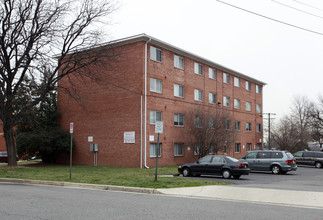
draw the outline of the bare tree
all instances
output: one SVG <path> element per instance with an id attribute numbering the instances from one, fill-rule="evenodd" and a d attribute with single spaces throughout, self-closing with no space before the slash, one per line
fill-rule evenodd
<path id="1" fill-rule="evenodd" d="M 274 143 L 274 145 L 278 146 L 279 149 L 283 150 L 287 150 L 294 153 L 295 152 L 299 150 L 298 147 L 299 140 L 298 135 L 299 134 L 297 125 L 293 123 L 293 120 L 286 116 L 276 125 L 273 127 L 272 134 L 272 139 Z"/>
<path id="2" fill-rule="evenodd" d="M 187 140 L 190 145 L 195 147 L 195 152 L 199 158 L 200 158 L 210 153 L 216 153 L 225 146 L 231 146 L 235 139 L 235 134 L 233 126 L 231 125 L 233 121 L 229 113 L 223 112 L 219 109 L 213 110 L 204 110 L 203 107 L 196 107 L 186 114 L 185 115 L 185 119 L 186 129 L 185 129 Z"/>
<path id="3" fill-rule="evenodd" d="M 314 105 L 310 112 L 310 120 L 311 132 L 313 140 L 319 143 L 321 152 L 323 149 L 323 116 L 323 110 L 322 112 L 323 106 L 323 97 L 321 96 L 320 95 L 318 103 Z"/>
<path id="4" fill-rule="evenodd" d="M 93 24 L 100 22 L 114 11 L 114 4 L 108 0 L 66 0 L 62 1 L 56 0 L 2 0 L 0 4 L 0 119 L 3 123 L 3 129 L 8 155 L 8 165 L 13 166 L 17 164 L 16 159 L 16 153 L 14 135 L 14 128 L 25 113 L 29 111 L 41 101 L 49 91 L 55 91 L 59 80 L 72 74 L 81 77 L 88 77 L 97 78 L 86 69 L 89 65 L 98 65 L 103 58 L 107 55 L 98 49 L 91 53 L 85 53 L 84 48 L 94 47 L 98 46 L 101 41 L 102 32 L 94 29 Z M 30 86 L 32 89 L 28 95 L 24 93 L 24 88 Z"/>

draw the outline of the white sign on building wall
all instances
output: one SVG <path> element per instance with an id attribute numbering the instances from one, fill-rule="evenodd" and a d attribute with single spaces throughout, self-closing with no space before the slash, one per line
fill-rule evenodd
<path id="1" fill-rule="evenodd" d="M 133 131 L 129 132 L 124 132 L 124 143 L 135 143 L 135 132 Z"/>

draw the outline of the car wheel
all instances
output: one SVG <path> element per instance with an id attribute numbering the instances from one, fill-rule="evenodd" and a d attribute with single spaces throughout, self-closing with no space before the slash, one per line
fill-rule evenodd
<path id="1" fill-rule="evenodd" d="M 230 170 L 226 169 L 222 171 L 222 174 L 223 178 L 228 179 L 231 177 L 231 173 Z"/>
<path id="2" fill-rule="evenodd" d="M 186 177 L 190 176 L 191 174 L 190 169 L 188 168 L 184 168 L 183 171 L 183 176 Z"/>
<path id="3" fill-rule="evenodd" d="M 322 163 L 318 162 L 315 162 L 315 167 L 318 168 L 322 168 Z"/>
<path id="4" fill-rule="evenodd" d="M 272 173 L 275 174 L 280 174 L 281 172 L 281 168 L 277 165 L 273 165 L 271 168 Z"/>
<path id="5" fill-rule="evenodd" d="M 239 179 L 241 175 L 233 175 L 234 179 Z"/>

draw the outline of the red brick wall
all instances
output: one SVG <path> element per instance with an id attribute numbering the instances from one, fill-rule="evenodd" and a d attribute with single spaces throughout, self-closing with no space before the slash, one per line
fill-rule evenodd
<path id="1" fill-rule="evenodd" d="M 82 106 L 70 98 L 60 89 L 58 95 L 58 102 L 59 110 L 62 114 L 60 121 L 63 127 L 68 130 L 70 122 L 74 122 L 74 134 L 75 148 L 73 152 L 73 164 L 93 164 L 93 152 L 89 151 L 88 135 L 94 137 L 94 143 L 99 145 L 98 164 L 102 165 L 140 167 L 141 140 L 140 136 L 141 110 L 141 94 L 144 94 L 144 64 L 145 42 L 138 42 L 116 48 L 116 52 L 121 54 L 118 58 L 118 62 L 113 62 L 99 69 L 94 69 L 104 74 L 106 78 L 99 83 L 86 80 L 82 82 L 75 80 L 81 98 Z M 217 70 L 217 80 L 209 79 L 208 74 L 208 65 L 203 64 L 203 77 L 194 73 L 194 60 L 185 56 L 184 71 L 174 67 L 174 52 L 161 48 L 163 52 L 163 59 L 161 63 L 149 59 L 150 48 L 148 43 L 147 110 L 147 166 L 155 166 L 155 158 L 150 158 L 150 145 L 149 136 L 154 136 L 153 144 L 157 142 L 157 136 L 154 125 L 150 125 L 150 110 L 161 110 L 164 123 L 164 133 L 159 137 L 162 144 L 162 154 L 159 160 L 159 165 L 171 165 L 194 161 L 194 146 L 189 146 L 184 130 L 187 128 L 184 117 L 184 127 L 174 127 L 174 113 L 187 113 L 191 109 L 197 106 L 204 106 L 205 110 L 213 111 L 217 109 L 230 112 L 236 120 L 241 121 L 241 129 L 238 133 L 236 143 L 241 143 L 241 153 L 234 153 L 234 143 L 227 154 L 236 157 L 240 157 L 246 153 L 246 143 L 252 143 L 252 150 L 262 137 L 262 133 L 256 133 L 256 123 L 262 124 L 262 118 L 255 111 L 256 103 L 262 104 L 262 94 L 255 94 L 255 84 L 252 83 L 252 91 L 245 91 L 245 80 L 240 79 L 240 88 L 234 88 L 233 83 L 233 78 L 231 74 L 230 84 L 223 84 L 222 70 Z M 222 95 L 231 96 L 231 107 L 222 107 L 208 103 L 208 92 L 213 92 L 217 94 L 217 102 L 223 102 Z M 162 80 L 162 94 L 150 92 L 150 77 Z M 136 137 L 136 144 L 123 144 L 123 135 L 125 131 L 135 131 Z M 184 85 L 184 98 L 174 97 L 174 83 Z M 174 143 L 184 143 L 184 156 L 174 156 Z M 203 90 L 203 102 L 194 101 L 194 88 Z M 233 108 L 233 97 L 238 97 L 241 101 L 241 109 L 237 110 Z M 252 105 L 252 112 L 246 112 L 245 107 L 245 101 L 250 101 Z M 252 123 L 252 131 L 247 133 L 245 125 L 247 121 Z M 68 158 L 61 157 L 59 162 L 68 162 Z M 67 85 L 66 79 L 60 82 L 61 85 Z M 144 101 L 142 108 L 144 114 Z M 144 150 L 144 139 L 142 147 Z M 230 125 L 234 127 L 234 122 Z"/>

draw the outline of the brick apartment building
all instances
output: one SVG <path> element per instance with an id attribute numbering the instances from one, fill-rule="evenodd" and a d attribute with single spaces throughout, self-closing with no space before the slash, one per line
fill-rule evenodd
<path id="1" fill-rule="evenodd" d="M 173 165 L 194 161 L 194 147 L 189 144 L 183 132 L 187 128 L 188 110 L 199 105 L 208 111 L 214 111 L 219 110 L 229 112 L 238 126 L 235 142 L 223 149 L 221 145 L 218 154 L 227 154 L 236 158 L 242 156 L 248 151 L 262 147 L 262 89 L 265 83 L 220 65 L 145 34 L 141 34 L 111 42 L 100 47 L 101 50 L 114 51 L 118 56 L 113 62 L 109 62 L 101 68 L 94 70 L 103 74 L 105 79 L 100 82 L 92 81 L 88 79 L 74 80 L 73 84 L 81 98 L 80 104 L 70 97 L 62 90 L 58 90 L 58 105 L 61 116 L 60 120 L 62 127 L 69 130 L 70 122 L 74 123 L 74 136 L 75 148 L 73 152 L 73 164 L 94 164 L 94 153 L 90 151 L 90 144 L 98 144 L 97 165 L 104 165 L 134 167 L 149 167 L 155 164 L 155 149 L 157 141 L 157 134 L 155 134 L 155 121 L 162 120 L 164 124 L 163 132 L 160 136 L 161 147 L 159 161 L 159 165 Z M 68 87 L 67 78 L 59 82 L 63 87 Z M 59 157 L 59 161 L 68 161 L 68 158 Z"/>

